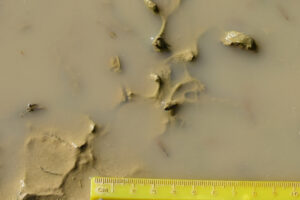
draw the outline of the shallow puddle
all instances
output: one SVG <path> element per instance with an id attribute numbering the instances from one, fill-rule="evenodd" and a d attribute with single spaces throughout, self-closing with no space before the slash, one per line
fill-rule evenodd
<path id="1" fill-rule="evenodd" d="M 195 0 L 184 1 L 174 0 L 156 0 L 157 11 L 143 1 L 133 0 L 63 0 L 42 1 L 34 0 L 0 0 L 0 94 L 0 196 L 4 199 L 88 199 L 90 176 L 151 177 L 252 180 L 299 180 L 300 124 L 300 94 L 298 90 L 300 83 L 300 58 L 298 54 L 300 47 L 300 24 L 299 1 L 289 0 L 283 2 L 278 0 L 213 0 L 209 1 Z M 241 39 L 229 37 L 232 41 L 223 45 L 222 38 L 227 31 L 237 31 L 244 34 Z M 250 48 L 251 42 L 246 36 L 254 40 L 258 48 L 254 51 Z"/>

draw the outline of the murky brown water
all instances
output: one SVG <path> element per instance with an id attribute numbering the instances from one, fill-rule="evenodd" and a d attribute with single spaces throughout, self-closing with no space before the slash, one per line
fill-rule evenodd
<path id="1" fill-rule="evenodd" d="M 0 0 L 0 91 L 1 95 L 0 112 L 0 196 L 4 199 L 58 199 L 88 199 L 89 189 L 89 176 L 159 177 L 211 179 L 288 180 L 299 180 L 300 124 L 300 78 L 300 37 L 300 14 L 298 10 L 300 2 L 295 0 L 280 1 L 270 0 L 212 0 L 208 1 L 200 0 L 179 1 L 163 0 L 157 1 L 162 18 L 147 8 L 143 1 L 135 0 L 62 0 L 43 1 L 33 0 Z M 220 40 L 225 31 L 235 30 L 246 33 L 254 38 L 258 46 L 257 52 L 223 46 Z M 152 43 L 160 29 L 163 18 L 167 21 L 163 36 L 170 45 L 170 52 L 158 52 L 153 49 Z M 110 69 L 110 58 L 119 56 L 121 72 Z M 187 50 L 199 55 L 191 62 L 185 57 L 178 57 L 178 53 Z M 178 109 L 174 116 L 163 108 L 175 101 Z M 26 113 L 27 103 L 37 103 L 42 109 Z"/>

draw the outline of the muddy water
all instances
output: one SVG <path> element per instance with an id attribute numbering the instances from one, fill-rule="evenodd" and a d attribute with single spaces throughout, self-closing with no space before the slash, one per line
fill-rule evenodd
<path id="1" fill-rule="evenodd" d="M 135 0 L 113 1 L 106 0 L 74 1 L 0 0 L 0 90 L 1 94 L 0 113 L 0 194 L 3 199 L 87 199 L 89 191 L 89 176 L 160 177 L 218 179 L 299 180 L 300 122 L 300 94 L 298 90 L 300 83 L 300 59 L 298 55 L 300 44 L 300 15 L 297 11 L 300 2 L 294 0 L 282 1 L 261 0 L 167 1 L 157 1 L 162 17 L 148 9 L 142 1 Z M 234 30 L 250 34 L 259 46 L 256 52 L 221 45 L 220 39 L 225 31 Z M 151 44 L 161 28 L 162 18 L 167 19 L 164 36 L 170 48 L 170 52 L 156 52 Z M 173 115 L 164 109 L 174 96 L 178 104 L 178 111 Z M 179 52 L 190 50 L 198 55 L 191 61 L 178 56 Z M 110 59 L 117 55 L 120 61 L 120 72 L 111 69 Z M 27 103 L 36 103 L 42 108 L 31 112 L 26 112 Z M 190 83 L 181 87 L 172 95 L 173 88 L 184 82 Z M 158 75 L 164 81 L 162 85 L 150 75 Z"/>

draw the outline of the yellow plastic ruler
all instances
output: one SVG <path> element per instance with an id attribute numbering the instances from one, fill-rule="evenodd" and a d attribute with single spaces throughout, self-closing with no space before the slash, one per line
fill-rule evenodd
<path id="1" fill-rule="evenodd" d="M 95 200 L 104 199 L 102 200 L 111 199 L 138 200 L 274 200 L 293 200 L 300 199 L 300 182 L 274 181 L 224 181 L 202 180 L 165 179 L 130 178 L 120 178 L 98 177 L 91 178 L 91 190 L 90 199 Z"/>

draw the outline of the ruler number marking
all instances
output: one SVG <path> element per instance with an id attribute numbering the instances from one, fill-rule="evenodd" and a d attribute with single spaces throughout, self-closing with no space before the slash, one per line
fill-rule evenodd
<path id="1" fill-rule="evenodd" d="M 155 184 L 152 184 L 151 193 L 152 194 L 156 194 L 157 190 L 156 192 Z"/>
<path id="2" fill-rule="evenodd" d="M 195 185 L 193 185 L 192 188 L 192 194 L 195 195 L 197 194 L 195 187 Z"/>
<path id="3" fill-rule="evenodd" d="M 100 186 L 99 188 L 98 186 L 98 192 L 103 193 L 108 193 L 109 191 L 109 189 L 108 188 L 104 186 Z"/>

